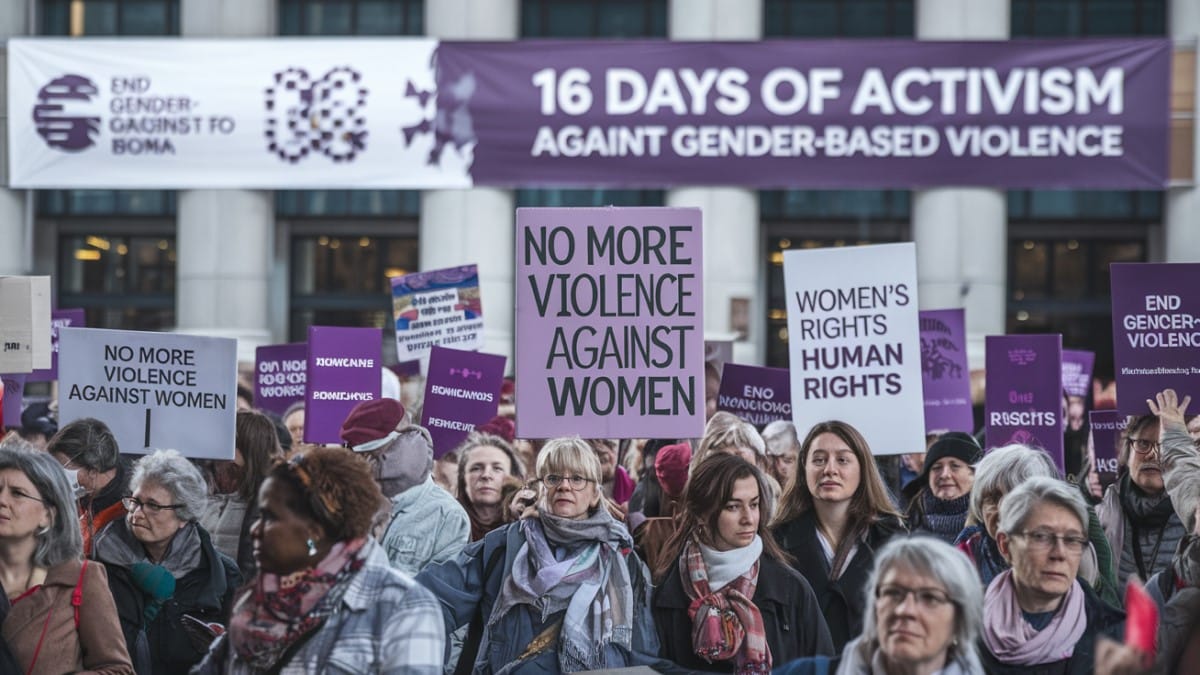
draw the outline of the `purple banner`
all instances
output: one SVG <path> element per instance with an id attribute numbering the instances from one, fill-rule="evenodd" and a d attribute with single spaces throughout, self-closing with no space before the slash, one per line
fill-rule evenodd
<path id="1" fill-rule="evenodd" d="M 760 428 L 776 420 L 792 420 L 790 376 L 788 369 L 760 367 L 726 363 L 721 380 L 717 409 L 734 413 L 743 420 Z"/>
<path id="2" fill-rule="evenodd" d="M 381 394 L 381 334 L 378 329 L 313 326 L 309 328 L 305 394 L 306 410 L 303 440 L 308 443 L 341 444 L 340 431 L 341 425 L 352 408 L 360 402 L 379 398 Z"/>
<path id="3" fill-rule="evenodd" d="M 427 428 L 433 438 L 435 458 L 439 458 L 459 445 L 476 426 L 486 423 L 496 415 L 507 358 L 503 356 L 445 348 L 435 346 L 431 353 L 421 420 L 421 425 Z"/>
<path id="4" fill-rule="evenodd" d="M 701 211 L 694 208 L 609 208 L 523 208 L 517 210 L 516 377 L 517 436 L 524 438 L 545 438 L 567 435 L 600 438 L 685 438 L 701 436 L 705 420 Z"/>
<path id="5" fill-rule="evenodd" d="M 1114 353 L 1118 408 L 1124 415 L 1148 414 L 1147 402 L 1165 388 L 1173 388 L 1181 395 L 1200 393 L 1200 263 L 1161 263 L 1157 264 L 1112 264 L 1110 268 Z"/>
<path id="6" fill-rule="evenodd" d="M 290 405 L 305 398 L 305 390 L 307 379 L 307 358 L 308 346 L 303 343 L 261 346 L 256 349 L 256 355 L 254 404 L 256 408 L 282 415 Z"/>
<path id="7" fill-rule="evenodd" d="M 21 416 L 23 405 L 23 389 L 27 378 L 25 374 L 5 374 L 0 376 L 0 380 L 3 384 L 3 394 L 2 409 L 0 409 L 0 436 L 3 436 L 2 430 L 7 427 L 20 428 L 22 424 Z"/>
<path id="8" fill-rule="evenodd" d="M 974 421 L 972 408 L 965 328 L 965 311 L 961 309 L 919 311 L 922 378 L 924 396 L 925 426 L 927 433 L 943 433 L 949 431 L 973 433 Z"/>
<path id="9" fill-rule="evenodd" d="M 1117 479 L 1119 450 L 1128 418 L 1114 409 L 1104 411 L 1091 411 L 1089 415 L 1092 447 L 1094 452 L 1094 465 L 1102 484 L 1106 486 Z"/>
<path id="10" fill-rule="evenodd" d="M 64 327 L 85 327 L 85 310 L 78 308 L 52 310 L 51 318 L 51 339 L 52 363 L 50 369 L 35 370 L 28 375 L 27 381 L 33 382 L 58 380 L 59 330 Z"/>
<path id="11" fill-rule="evenodd" d="M 1166 186 L 1171 42 L 1166 39 L 1107 39 L 1095 40 L 968 42 L 894 40 L 725 42 L 606 41 L 442 42 L 437 52 L 438 115 L 454 122 L 444 135 L 455 144 L 475 143 L 470 171 L 475 185 L 566 185 L 645 187 L 734 184 L 751 187 L 868 188 L 981 185 L 1003 188 L 1081 188 L 1160 189 Z"/>
<path id="12" fill-rule="evenodd" d="M 1052 457 L 1061 474 L 1065 471 L 1063 441 L 1061 367 L 1061 334 L 1047 335 L 1011 335 L 986 337 L 986 444 L 989 449 L 1012 443 L 1020 443 L 1045 449 Z"/>
<path id="13" fill-rule="evenodd" d="M 1062 359 L 1062 385 L 1067 401 L 1066 420 L 1067 428 L 1073 431 L 1082 429 L 1087 413 L 1087 402 L 1092 384 L 1092 375 L 1095 357 L 1094 352 L 1081 350 L 1070 350 L 1064 349 Z"/>

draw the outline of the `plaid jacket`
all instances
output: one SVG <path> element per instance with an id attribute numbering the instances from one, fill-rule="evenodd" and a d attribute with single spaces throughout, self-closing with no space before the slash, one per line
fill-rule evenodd
<path id="1" fill-rule="evenodd" d="M 373 540 L 369 540 L 366 564 L 351 580 L 340 606 L 282 669 L 280 675 L 357 674 L 370 673 L 387 674 L 442 675 L 445 638 L 440 607 L 431 594 L 406 575 L 391 568 L 384 550 Z M 230 651 L 226 636 L 215 642 L 206 658 L 191 671 L 194 675 L 251 675 L 257 672 Z"/>

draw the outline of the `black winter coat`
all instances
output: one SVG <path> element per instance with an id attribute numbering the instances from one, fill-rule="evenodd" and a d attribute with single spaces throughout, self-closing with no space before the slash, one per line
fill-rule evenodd
<path id="1" fill-rule="evenodd" d="M 801 657 L 820 655 L 834 656 L 834 646 L 812 590 L 807 582 L 792 569 L 765 555 L 760 558 L 759 580 L 752 601 L 761 611 L 766 640 L 771 652 L 773 664 L 778 666 Z M 652 611 L 659 636 L 662 657 L 685 668 L 715 672 L 733 672 L 733 662 L 710 663 L 697 656 L 692 648 L 692 621 L 688 616 L 689 599 L 683 587 L 678 565 L 674 565 L 653 593 Z"/>
<path id="2" fill-rule="evenodd" d="M 1124 612 L 1105 603 L 1087 583 L 1079 583 L 1085 594 L 1085 614 L 1087 618 L 1087 627 L 1083 635 L 1076 644 L 1072 656 L 1067 659 L 1040 665 L 1013 665 L 1001 663 L 991 653 L 983 639 L 979 639 L 979 654 L 985 670 L 989 675 L 1088 675 L 1094 671 L 1095 647 L 1098 636 L 1106 636 L 1117 641 L 1123 640 L 1125 617 Z"/>
<path id="3" fill-rule="evenodd" d="M 816 531 L 816 514 L 811 510 L 790 521 L 775 527 L 773 533 L 779 543 L 795 560 L 794 567 L 810 584 L 825 618 L 836 650 L 839 654 L 847 642 L 861 634 L 867 591 L 866 586 L 874 565 L 875 553 L 892 537 L 906 532 L 899 519 L 891 518 L 879 521 L 869 527 L 857 550 L 838 579 L 831 582 L 829 578 L 829 566 L 825 559 Z"/>

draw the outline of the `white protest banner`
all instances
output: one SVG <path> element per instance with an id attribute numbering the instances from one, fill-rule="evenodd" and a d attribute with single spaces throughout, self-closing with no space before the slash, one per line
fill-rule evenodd
<path id="1" fill-rule="evenodd" d="M 233 460 L 234 452 L 237 374 L 236 340 L 175 334 L 83 328 L 65 328 L 60 331 L 59 372 L 59 413 L 60 425 L 86 416 L 101 419 L 111 428 L 123 453 L 143 453 L 162 448 L 173 448 L 192 458 Z"/>
<path id="2" fill-rule="evenodd" d="M 476 265 L 465 266 L 415 273 L 391 279 L 394 324 L 396 333 L 397 355 L 400 362 L 428 357 L 434 345 L 466 351 L 478 350 L 484 346 L 483 319 L 478 271 Z"/>
<path id="3" fill-rule="evenodd" d="M 50 276 L 5 276 L 0 278 L 0 373 L 28 373 L 38 369 L 49 369 L 52 363 L 51 328 L 51 303 Z"/>
<path id="4" fill-rule="evenodd" d="M 875 455 L 921 452 L 925 445 L 924 411 L 914 243 L 902 243 L 868 246 L 784 251 L 793 420 L 801 437 L 817 422 L 840 419 L 862 432 Z"/>

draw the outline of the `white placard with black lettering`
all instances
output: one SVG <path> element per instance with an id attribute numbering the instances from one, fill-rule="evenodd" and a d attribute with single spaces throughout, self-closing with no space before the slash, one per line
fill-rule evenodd
<path id="1" fill-rule="evenodd" d="M 28 373 L 34 370 L 49 368 L 52 362 L 51 333 L 51 301 L 50 276 L 0 276 L 0 373 Z"/>
<path id="2" fill-rule="evenodd" d="M 175 334 L 83 328 L 63 328 L 60 334 L 59 369 L 59 407 L 60 425 L 84 417 L 97 417 L 111 428 L 123 453 L 146 453 L 156 449 L 174 448 L 187 457 L 230 460 L 234 457 L 237 373 L 236 340 Z"/>
<path id="3" fill-rule="evenodd" d="M 868 246 L 784 251 L 793 419 L 802 438 L 815 423 L 830 420 L 846 421 L 861 432 L 876 455 L 922 452 L 924 448 L 924 409 L 920 346 L 915 247 L 911 242 Z"/>

